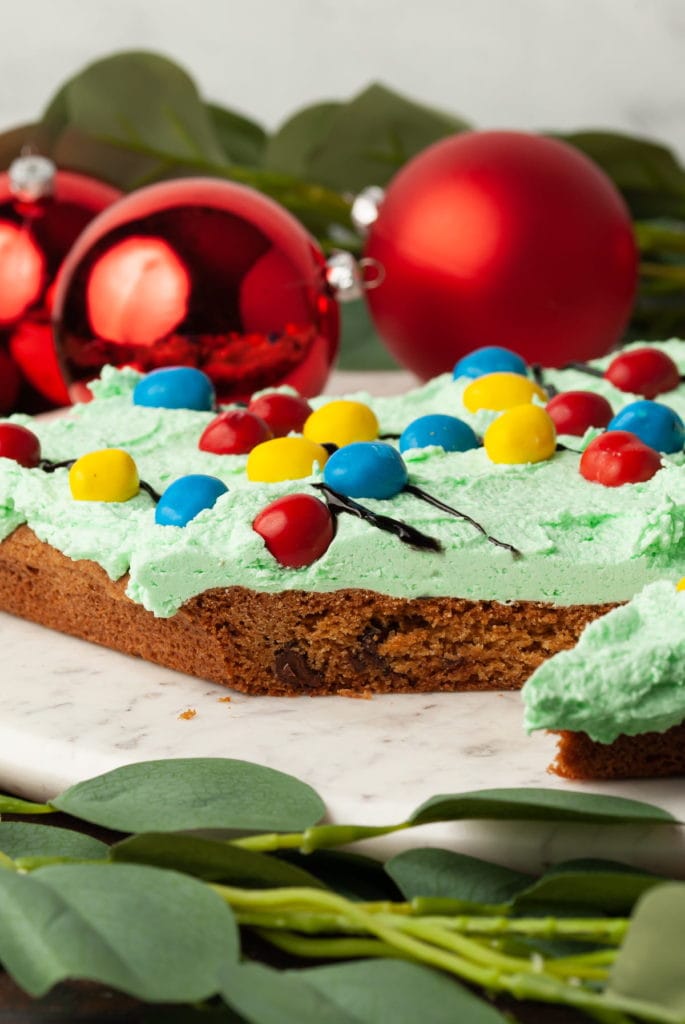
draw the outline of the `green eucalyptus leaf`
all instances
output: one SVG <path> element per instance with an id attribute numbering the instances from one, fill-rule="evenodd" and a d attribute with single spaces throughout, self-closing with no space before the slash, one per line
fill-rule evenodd
<path id="1" fill-rule="evenodd" d="M 107 143 L 93 137 L 72 124 L 68 124 L 60 133 L 53 145 L 51 155 L 57 165 L 64 168 L 91 176 L 126 191 L 148 182 L 164 176 L 165 167 L 158 158 L 149 156 Z M 172 163 L 169 167 L 177 166 Z"/>
<path id="2" fill-rule="evenodd" d="M 401 897 L 398 888 L 385 872 L 382 863 L 370 857 L 349 851 L 323 849 L 304 855 L 296 851 L 285 851 L 278 854 L 279 859 L 308 870 L 329 888 L 348 899 L 368 901 L 395 900 Z"/>
<path id="3" fill-rule="evenodd" d="M 88 66 L 65 84 L 46 109 L 43 121 L 57 148 L 61 133 L 72 128 L 100 144 L 125 150 L 156 163 L 161 174 L 171 165 L 187 165 L 225 168 L 228 162 L 215 134 L 212 120 L 192 80 L 178 65 L 156 54 L 143 52 L 127 52 L 107 57 Z"/>
<path id="4" fill-rule="evenodd" d="M 509 820 L 580 822 L 591 824 L 676 824 L 677 820 L 668 812 L 651 804 L 626 798 L 574 791 L 530 788 L 480 790 L 461 794 L 440 795 L 429 799 L 412 814 L 408 823 L 414 825 L 442 821 L 483 819 L 504 821 Z"/>
<path id="5" fill-rule="evenodd" d="M 43 868 L 28 876 L 0 871 L 0 960 L 17 983 L 34 997 L 42 995 L 58 982 L 72 977 L 101 982 L 146 1001 L 195 1001 L 209 997 L 218 990 L 220 972 L 225 962 L 238 960 L 238 932 L 231 910 L 212 890 L 200 882 L 176 873 L 141 865 L 74 865 Z"/>
<path id="6" fill-rule="evenodd" d="M 530 883 L 531 876 L 502 866 L 449 850 L 429 848 L 419 848 L 405 851 L 390 859 L 384 869 L 395 882 L 407 901 L 419 897 L 444 898 L 479 903 L 499 904 L 508 902 L 513 896 Z"/>
<path id="7" fill-rule="evenodd" d="M 662 878 L 623 864 L 609 861 L 577 860 L 557 864 L 531 885 L 516 893 L 512 904 L 516 911 L 524 913 L 541 906 L 548 912 L 551 907 L 577 912 L 579 906 L 586 908 L 583 912 L 594 913 L 625 914 L 630 912 L 641 895 L 650 889 L 664 882 Z"/>
<path id="8" fill-rule="evenodd" d="M 265 148 L 268 140 L 267 132 L 258 124 L 245 116 L 216 104 L 210 104 L 206 106 L 216 138 L 226 158 L 232 162 L 248 166 L 259 166 L 263 161 Z"/>
<path id="9" fill-rule="evenodd" d="M 246 831 L 300 831 L 319 821 L 325 810 L 323 802 L 312 788 L 294 777 L 273 769 L 243 761 L 218 758 L 181 758 L 142 762 L 124 766 L 90 780 L 72 786 L 52 801 L 53 806 L 78 818 L 122 832 L 173 831 L 197 829 L 226 829 Z"/>
<path id="10" fill-rule="evenodd" d="M 641 898 L 634 912 L 630 928 L 611 971 L 607 995 L 659 1008 L 672 1016 L 652 1019 L 671 1020 L 680 1024 L 685 1020 L 685 971 L 683 965 L 683 937 L 685 933 L 685 884 L 669 883 L 654 888 Z"/>
<path id="11" fill-rule="evenodd" d="M 143 833 L 121 841 L 110 849 L 110 859 L 114 862 L 146 864 L 177 870 L 208 881 L 218 881 L 246 888 L 270 888 L 300 886 L 314 888 L 325 888 L 322 882 L 303 868 L 269 856 L 234 846 L 229 843 L 192 835 L 168 833 Z"/>
<path id="12" fill-rule="evenodd" d="M 406 961 L 377 959 L 306 969 L 298 973 L 300 978 L 321 992 L 332 1002 L 349 1013 L 362 1024 L 416 1024 L 420 1021 L 428 1021 L 432 1024 L 455 1024 L 461 1022 L 472 1024 L 506 1024 L 504 1017 L 489 1004 L 480 999 L 456 981 L 425 966 Z"/>
<path id="13" fill-rule="evenodd" d="M 340 354 L 337 365 L 340 370 L 385 370 L 400 369 L 399 365 L 384 345 L 376 331 L 370 316 L 366 302 L 362 300 L 341 303 L 341 323 L 342 329 Z"/>
<path id="14" fill-rule="evenodd" d="M 231 1007 L 239 1012 L 249 1024 L 330 1024 L 360 1024 L 360 1018 L 351 1015 L 328 999 L 326 993 L 307 983 L 300 972 L 282 972 L 258 963 L 245 963 L 232 966 L 226 970 L 221 991 L 222 996 Z"/>
<path id="15" fill-rule="evenodd" d="M 270 169 L 304 179 L 308 177 L 310 163 L 325 146 L 330 134 L 332 117 L 343 105 L 338 102 L 326 102 L 309 106 L 301 110 L 287 120 L 269 140 L 266 146 L 264 158 L 265 166 Z"/>
<path id="16" fill-rule="evenodd" d="M 68 857 L 82 859 L 100 859 L 107 856 L 108 845 L 86 834 L 55 826 L 20 822 L 10 822 L 2 821 L 0 825 L 0 851 L 14 859 L 26 857 Z"/>
<path id="17" fill-rule="evenodd" d="M 386 185 L 403 164 L 435 141 L 466 129 L 466 123 L 458 118 L 410 100 L 379 83 L 372 83 L 354 98 L 331 113 L 327 140 L 310 154 L 305 166 L 307 178 L 340 190 L 356 192 L 369 185 Z"/>
<path id="18" fill-rule="evenodd" d="M 638 217 L 680 215 L 685 214 L 685 169 L 668 148 L 651 140 L 614 132 L 601 132 L 587 131 L 558 136 L 583 152 L 602 168 L 624 195 L 634 215 Z"/>

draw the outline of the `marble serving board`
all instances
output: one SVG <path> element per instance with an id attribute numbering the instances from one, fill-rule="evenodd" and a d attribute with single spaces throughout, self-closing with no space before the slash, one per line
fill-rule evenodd
<path id="1" fill-rule="evenodd" d="M 262 698 L 250 697 L 0 614 L 0 790 L 37 800 L 47 800 L 69 785 L 130 762 L 167 757 L 218 756 L 248 760 L 286 771 L 312 784 L 325 800 L 329 821 L 352 824 L 384 824 L 402 822 L 419 804 L 434 794 L 513 786 L 569 788 L 620 795 L 653 802 L 685 821 L 685 779 L 573 785 L 547 773 L 556 746 L 553 737 L 541 733 L 528 738 L 522 730 L 522 703 L 518 693 L 478 693 L 376 696 L 369 700 L 345 698 Z M 445 845 L 524 870 L 575 857 L 611 857 L 685 878 L 685 830 L 678 827 L 610 828 L 474 822 L 422 827 L 364 844 L 380 856 L 410 845 Z M 409 374 L 336 374 L 331 380 L 330 393 L 346 393 L 362 388 L 385 394 L 404 391 L 412 383 Z"/>
<path id="2" fill-rule="evenodd" d="M 250 697 L 0 614 L 0 790 L 37 800 L 49 799 L 68 785 L 133 761 L 171 757 L 218 756 L 249 760 L 288 772 L 312 784 L 325 800 L 331 822 L 377 824 L 400 822 L 424 800 L 435 794 L 508 786 L 543 786 L 582 789 L 652 801 L 685 819 L 685 784 L 682 779 L 570 785 L 546 772 L 554 752 L 554 740 L 545 734 L 527 737 L 521 728 L 522 708 L 519 693 L 479 693 L 375 696 L 369 700 L 338 697 L 263 698 Z M 685 833 L 678 828 L 602 828 L 486 823 L 463 823 L 425 827 L 375 841 L 369 849 L 384 853 L 409 845 L 444 845 L 524 869 L 572 857 L 606 856 L 685 876 Z"/>

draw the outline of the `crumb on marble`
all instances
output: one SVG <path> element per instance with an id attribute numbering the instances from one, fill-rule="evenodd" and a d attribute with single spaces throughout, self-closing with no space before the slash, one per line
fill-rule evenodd
<path id="1" fill-rule="evenodd" d="M 179 720 L 190 720 L 196 717 L 197 713 L 196 709 L 189 708 L 179 714 L 178 717 Z"/>
<path id="2" fill-rule="evenodd" d="M 230 703 L 232 699 L 230 696 L 223 696 L 218 698 L 217 697 L 217 702 L 222 703 Z"/>

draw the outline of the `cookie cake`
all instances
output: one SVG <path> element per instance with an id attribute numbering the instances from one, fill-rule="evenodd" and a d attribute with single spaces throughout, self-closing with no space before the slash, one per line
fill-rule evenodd
<path id="1" fill-rule="evenodd" d="M 644 422 L 644 389 L 630 392 L 608 358 L 586 366 L 541 371 L 511 362 L 511 355 L 490 349 L 402 397 L 315 399 L 305 418 L 276 423 L 282 410 L 300 400 L 287 392 L 256 396 L 248 410 L 216 410 L 208 381 L 197 371 L 173 368 L 146 375 L 107 367 L 91 388 L 95 399 L 50 422 L 16 415 L 0 427 L 0 609 L 76 636 L 250 693 L 280 695 L 519 689 L 536 671 L 557 673 L 558 660 L 648 585 L 674 587 L 685 574 L 685 486 L 680 415 L 685 415 L 682 341 L 649 346 L 670 367 Z M 603 714 L 596 692 L 585 720 L 534 712 L 535 697 L 528 698 L 527 726 L 558 729 L 589 748 L 615 749 L 627 736 L 593 732 L 592 718 Z M 673 685 L 670 714 L 642 723 L 668 745 L 675 734 L 681 747 L 685 696 Z M 570 410 L 554 410 L 555 395 L 580 391 L 603 399 L 611 422 Z M 669 756 L 652 755 L 651 774 L 685 770 L 685 762 Z M 645 772 L 631 751 L 612 761 L 616 774 Z M 612 452 L 606 440 L 630 429 L 624 451 Z M 588 755 L 578 757 L 570 775 L 588 774 Z M 670 415 L 652 420 L 655 405 Z M 559 771 L 572 762 L 560 754 Z"/>

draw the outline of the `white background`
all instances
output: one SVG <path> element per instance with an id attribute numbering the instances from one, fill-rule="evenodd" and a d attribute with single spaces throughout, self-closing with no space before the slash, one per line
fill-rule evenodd
<path id="1" fill-rule="evenodd" d="M 380 80 L 413 97 L 464 115 L 480 127 L 557 128 L 614 127 L 664 140 L 685 156 L 685 0 L 329 0 L 26 0 L 0 0 L 0 129 L 36 117 L 57 85 L 84 64 L 120 48 L 156 49 L 178 60 L 193 74 L 205 96 L 239 109 L 273 128 L 302 104 L 321 99 L 348 97 L 372 80 Z"/>

